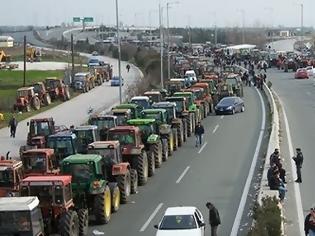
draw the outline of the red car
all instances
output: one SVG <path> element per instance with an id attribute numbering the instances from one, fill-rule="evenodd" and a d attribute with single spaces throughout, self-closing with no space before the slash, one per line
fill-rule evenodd
<path id="1" fill-rule="evenodd" d="M 307 70 L 305 68 L 301 68 L 297 70 L 295 74 L 295 79 L 309 79 L 309 76 Z"/>

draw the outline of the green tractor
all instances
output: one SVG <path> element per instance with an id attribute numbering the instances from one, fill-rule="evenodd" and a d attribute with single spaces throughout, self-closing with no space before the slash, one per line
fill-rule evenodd
<path id="1" fill-rule="evenodd" d="M 104 162 L 102 156 L 93 154 L 75 154 L 77 155 L 72 155 L 64 159 L 61 164 L 61 173 L 63 174 L 72 176 L 72 190 L 75 207 L 81 209 L 87 209 L 87 211 L 95 216 L 95 220 L 97 224 L 106 224 L 110 221 L 112 210 L 112 202 L 120 202 L 119 198 L 119 194 L 112 194 L 108 181 L 106 179 L 106 167 Z M 112 196 L 119 199 L 112 199 Z M 116 185 L 116 190 L 120 191 Z"/>
<path id="2" fill-rule="evenodd" d="M 125 125 L 127 124 L 127 120 L 131 119 L 132 118 L 131 114 L 131 110 L 130 109 L 114 108 L 113 108 L 111 112 L 113 116 L 117 117 L 117 124 L 118 126 Z"/>
<path id="3" fill-rule="evenodd" d="M 167 118 L 168 114 L 166 109 L 146 109 L 141 112 L 143 120 L 144 119 L 154 119 L 158 127 L 158 132 L 163 142 L 166 142 L 165 146 L 163 143 L 163 161 L 167 161 L 168 157 L 172 155 L 174 151 L 174 147 L 176 143 L 177 137 L 177 130 L 175 130 L 176 132 L 174 135 L 174 131 L 171 126 L 167 122 Z"/>
<path id="4" fill-rule="evenodd" d="M 171 125 L 174 130 L 175 136 L 175 142 L 174 149 L 177 150 L 177 148 L 183 145 L 184 141 L 184 136 L 188 137 L 187 136 L 187 125 L 186 120 L 182 119 L 176 117 L 176 103 L 170 102 L 159 102 L 161 103 L 156 103 L 152 105 L 152 108 L 165 109 L 167 112 L 167 124 Z"/>
<path id="5" fill-rule="evenodd" d="M 149 166 L 149 176 L 153 176 L 155 172 L 155 168 L 158 167 L 157 168 L 161 167 L 163 158 L 163 150 L 167 150 L 166 149 L 163 145 L 167 145 L 167 142 L 161 139 L 160 135 L 158 133 L 158 127 L 156 122 L 155 119 L 133 119 L 128 121 L 129 126 L 130 125 L 139 127 L 141 134 L 142 141 L 145 146 L 145 148 L 149 157 L 148 156 Z"/>
<path id="6" fill-rule="evenodd" d="M 140 118 L 140 114 L 143 109 L 143 107 L 133 103 L 128 103 L 126 104 L 121 104 L 114 107 L 113 109 L 130 109 L 131 113 L 131 119 L 135 119 Z"/>
<path id="7" fill-rule="evenodd" d="M 177 92 L 171 97 L 182 97 L 186 98 L 186 106 L 188 109 L 189 114 L 191 114 L 192 119 L 187 120 L 187 125 L 188 127 L 192 126 L 192 133 L 194 133 L 196 124 L 197 124 L 200 111 L 195 103 L 195 97 L 193 93 L 191 92 Z"/>
<path id="8" fill-rule="evenodd" d="M 235 96 L 242 97 L 244 96 L 243 89 L 243 85 L 241 80 L 240 75 L 236 74 L 231 74 L 224 78 L 225 82 L 232 87 L 233 91 L 233 93 Z"/>

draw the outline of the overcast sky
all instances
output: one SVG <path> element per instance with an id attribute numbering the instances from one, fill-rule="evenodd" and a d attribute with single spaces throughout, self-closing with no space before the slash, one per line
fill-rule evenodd
<path id="1" fill-rule="evenodd" d="M 304 26 L 315 26 L 315 0 L 178 0 L 179 4 L 174 4 L 170 10 L 170 25 L 184 27 L 188 25 L 202 27 L 209 27 L 214 25 L 215 23 L 220 26 L 242 26 L 242 10 L 244 10 L 245 26 L 272 25 L 300 26 L 300 4 L 304 3 Z M 115 0 L 8 0 L 5 4 L 0 15 L 0 25 L 55 25 L 64 22 L 71 22 L 73 16 L 90 16 L 94 17 L 96 23 L 115 24 Z M 119 0 L 120 19 L 124 24 L 133 25 L 150 25 L 149 14 L 151 12 L 151 25 L 158 25 L 158 5 L 160 1 L 164 7 L 167 1 L 171 2 L 175 2 L 176 0 Z"/>

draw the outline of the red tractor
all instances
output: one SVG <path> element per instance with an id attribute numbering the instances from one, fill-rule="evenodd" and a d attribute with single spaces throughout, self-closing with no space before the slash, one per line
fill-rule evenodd
<path id="1" fill-rule="evenodd" d="M 36 93 L 41 102 L 41 104 L 47 106 L 51 104 L 51 98 L 43 82 L 38 82 L 32 85 L 34 89 L 35 95 Z"/>
<path id="2" fill-rule="evenodd" d="M 23 111 L 28 112 L 31 110 L 31 106 L 34 110 L 39 110 L 41 106 L 41 103 L 39 98 L 36 93 L 35 95 L 34 88 L 35 87 L 22 87 L 17 90 L 16 102 L 13 107 L 15 111 Z"/>
<path id="3" fill-rule="evenodd" d="M 24 177 L 32 176 L 53 175 L 58 175 L 60 171 L 58 167 L 57 168 L 58 164 L 53 149 L 31 149 L 33 150 L 28 150 L 22 153 L 20 157 L 23 164 L 24 170 Z"/>
<path id="4" fill-rule="evenodd" d="M 44 221 L 45 235 L 48 235 L 56 233 L 63 235 L 71 236 L 88 235 L 87 231 L 88 229 L 88 210 L 80 209 L 76 211 L 75 208 L 72 196 L 72 187 L 71 189 L 72 176 L 60 175 L 58 176 L 31 176 L 22 180 L 20 184 L 20 196 L 38 196 L 40 203 L 40 207 Z"/>
<path id="5" fill-rule="evenodd" d="M 50 78 L 46 78 L 45 83 L 46 89 L 47 89 L 52 100 L 60 99 L 64 101 L 66 101 L 70 99 L 70 93 L 69 86 L 64 83 L 62 79 L 59 79 L 55 77 L 48 77 Z"/>
<path id="6" fill-rule="evenodd" d="M 210 90 L 209 84 L 207 83 L 199 82 L 201 83 L 197 83 L 192 86 L 194 88 L 203 88 L 203 93 L 202 95 L 205 106 L 205 117 L 210 114 L 213 110 L 213 101 Z"/>

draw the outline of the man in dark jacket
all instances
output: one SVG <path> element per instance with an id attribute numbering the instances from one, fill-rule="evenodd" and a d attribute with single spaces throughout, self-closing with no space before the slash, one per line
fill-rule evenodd
<path id="1" fill-rule="evenodd" d="M 218 211 L 212 203 L 208 202 L 207 201 L 206 206 L 209 210 L 209 223 L 211 227 L 211 236 L 217 236 L 217 229 L 218 227 L 221 223 L 220 216 Z"/>
<path id="2" fill-rule="evenodd" d="M 14 115 L 9 122 L 10 132 L 10 137 L 16 138 L 15 137 L 15 135 L 18 122 L 17 121 Z"/>
<path id="3" fill-rule="evenodd" d="M 196 143 L 196 147 L 198 147 L 199 144 L 201 147 L 202 143 L 202 136 L 204 133 L 204 128 L 200 123 L 199 121 L 197 125 L 195 128 Z"/>
<path id="4" fill-rule="evenodd" d="M 295 162 L 296 166 L 297 180 L 294 182 L 301 183 L 302 183 L 301 170 L 303 162 L 303 160 L 304 158 L 300 148 L 296 148 L 296 157 L 293 157 L 293 159 Z"/>
<path id="5" fill-rule="evenodd" d="M 310 209 L 310 213 L 306 216 L 304 224 L 304 228 L 305 234 L 307 236 L 312 234 L 310 233 L 315 233 L 315 207 L 314 207 Z"/>

